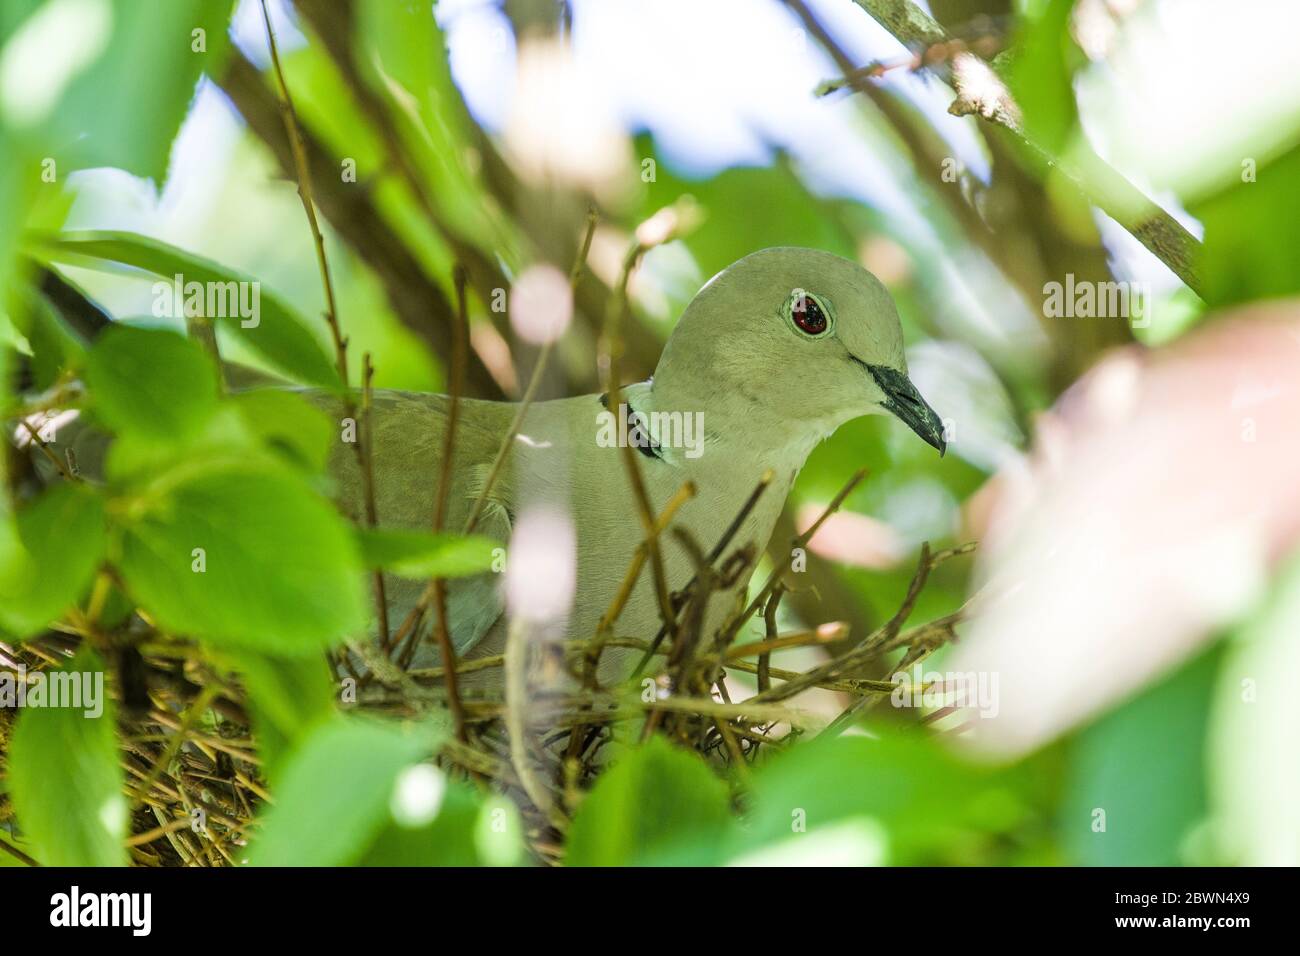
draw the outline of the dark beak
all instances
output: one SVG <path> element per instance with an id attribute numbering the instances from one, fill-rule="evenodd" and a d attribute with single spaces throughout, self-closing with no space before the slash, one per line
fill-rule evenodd
<path id="1" fill-rule="evenodd" d="M 920 395 L 905 374 L 889 367 L 868 365 L 867 369 L 886 396 L 885 407 L 906 424 L 919 436 L 938 451 L 942 457 L 946 449 L 943 422 L 935 411 Z"/>

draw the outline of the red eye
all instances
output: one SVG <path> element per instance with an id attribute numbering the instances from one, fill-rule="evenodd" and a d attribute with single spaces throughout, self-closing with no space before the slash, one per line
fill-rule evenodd
<path id="1" fill-rule="evenodd" d="M 819 335 L 827 330 L 828 324 L 826 317 L 821 308 L 813 298 L 805 295 L 797 298 L 793 304 L 792 311 L 793 320 L 800 330 L 810 335 Z"/>

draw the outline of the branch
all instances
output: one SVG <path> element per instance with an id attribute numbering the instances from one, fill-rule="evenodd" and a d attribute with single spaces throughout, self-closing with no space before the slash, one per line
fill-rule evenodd
<path id="1" fill-rule="evenodd" d="M 444 359 L 452 353 L 453 304 L 371 202 L 365 187 L 345 186 L 339 178 L 340 161 L 306 130 L 300 130 L 304 154 L 318 189 L 314 196 L 324 216 L 384 285 L 391 306 L 398 319 Z M 287 174 L 294 169 L 292 150 L 280 120 L 278 103 L 254 65 L 233 50 L 219 82 L 255 135 L 267 145 Z M 503 392 L 477 354 L 471 353 L 467 373 L 467 394 L 478 397 L 501 399 Z"/>
<path id="2" fill-rule="evenodd" d="M 1201 243 L 1175 219 L 1087 146 L 1077 162 L 1055 157 L 1024 132 L 1019 109 L 996 68 L 967 50 L 955 56 L 950 76 L 957 95 L 948 112 L 958 116 L 975 114 L 1002 128 L 1039 159 L 1062 172 L 1086 200 L 1120 223 L 1198 295 L 1202 295 L 1202 281 L 1196 267 Z M 909 0 L 853 0 L 905 45 L 929 47 L 952 42 L 943 27 Z M 789 4 L 797 10 L 803 4 L 796 0 Z"/>

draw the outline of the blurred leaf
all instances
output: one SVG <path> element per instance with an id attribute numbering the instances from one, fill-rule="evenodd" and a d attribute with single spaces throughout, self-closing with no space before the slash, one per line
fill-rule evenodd
<path id="1" fill-rule="evenodd" d="M 13 526 L 0 522 L 0 626 L 22 637 L 39 630 L 74 604 L 86 589 L 105 553 L 104 505 L 97 491 L 81 483 L 58 483 L 44 492 L 38 499 L 18 512 Z"/>
<path id="2" fill-rule="evenodd" d="M 180 274 L 185 282 L 214 283 L 251 282 L 258 291 L 259 312 L 257 325 L 245 328 L 238 314 L 211 317 L 224 329 L 286 376 L 302 383 L 330 387 L 338 386 L 337 369 L 318 337 L 295 312 L 273 295 L 261 290 L 260 282 L 152 238 L 125 232 L 68 232 L 58 234 L 32 237 L 34 250 L 54 260 L 86 265 L 85 260 L 119 263 L 149 272 L 171 282 Z"/>
<path id="3" fill-rule="evenodd" d="M 232 4 L 205 0 L 171 0 L 164 4 L 143 4 L 130 0 L 54 0 L 39 7 L 19 23 L 4 51 L 5 83 L 10 86 L 6 119 L 68 170 L 112 165 L 163 184 L 172 141 L 186 114 L 201 72 L 218 73 L 230 46 L 226 30 Z M 196 51 L 198 31 L 202 31 L 202 51 Z"/>
<path id="4" fill-rule="evenodd" d="M 565 863 L 570 866 L 617 866 L 653 862 L 657 856 L 678 865 L 707 865 L 714 862 L 730 817 L 727 787 L 697 754 L 675 747 L 657 735 L 643 745 L 627 754 L 600 777 L 579 808 L 570 830 Z"/>
<path id="5" fill-rule="evenodd" d="M 744 256 L 767 247 L 798 246 L 820 249 L 850 258 L 857 258 L 853 240 L 829 211 L 834 204 L 812 195 L 786 162 L 778 162 L 770 167 L 726 169 L 709 179 L 694 181 L 675 175 L 666 163 L 657 159 L 656 181 L 648 186 L 641 213 L 644 218 L 688 193 L 696 198 L 705 216 L 701 224 L 683 240 L 700 269 L 705 280 Z M 654 154 L 649 141 L 640 141 L 636 154 L 647 156 Z M 762 215 L 754 215 L 755 197 L 762 197 Z M 685 298 L 690 299 L 699 287 L 693 284 Z"/>
<path id="6" fill-rule="evenodd" d="M 399 774 L 429 754 L 438 742 L 428 727 L 404 728 L 371 720 L 340 717 L 316 729 L 284 767 L 282 781 L 276 792 L 274 805 L 265 813 L 262 829 L 253 846 L 248 861 L 257 866 L 339 866 L 356 862 L 364 850 L 392 818 L 391 801 Z"/>
<path id="7" fill-rule="evenodd" d="M 1020 19 L 1020 28 L 1008 69 L 1008 82 L 1016 102 L 1022 110 L 1026 135 L 1039 146 L 1053 155 L 1061 155 L 1068 145 L 1077 124 L 1077 109 L 1072 80 L 1075 69 L 1084 62 L 1084 56 L 1075 43 L 1070 31 L 1070 20 L 1074 0 L 1049 0 L 1033 4 Z"/>
<path id="8" fill-rule="evenodd" d="M 168 629 L 197 636 L 216 644 L 251 648 L 292 656 L 312 654 L 364 628 L 366 616 L 356 552 L 348 531 L 333 509 L 290 473 L 258 465 L 222 464 L 201 466 L 163 477 L 134 509 L 122 536 L 120 566 L 130 592 Z"/>
<path id="9" fill-rule="evenodd" d="M 874 738 L 856 736 L 804 742 L 777 756 L 754 774 L 751 811 L 747 815 L 747 826 L 733 841 L 733 853 L 740 862 L 756 862 L 748 857 L 756 851 L 789 853 L 806 863 L 815 862 L 807 850 L 799 851 L 797 844 L 826 830 L 850 835 L 854 846 L 864 855 L 856 864 L 898 864 L 967 862 L 961 855 L 986 832 L 1003 830 L 1022 812 L 1012 789 L 987 770 L 960 762 L 931 738 L 892 734 Z M 843 865 L 849 861 L 837 854 L 824 861 Z"/>
<path id="10" fill-rule="evenodd" d="M 1204 223 L 1205 235 L 1202 258 L 1206 300 L 1212 307 L 1292 295 L 1300 290 L 1300 272 L 1295 265 L 1295 250 L 1300 243 L 1300 190 L 1295 189 L 1300 177 L 1300 145 L 1256 171 L 1255 181 L 1243 181 L 1194 206 L 1189 211 Z"/>
<path id="11" fill-rule="evenodd" d="M 517 809 L 505 797 L 494 795 L 486 798 L 460 781 L 447 780 L 435 815 L 430 822 L 414 827 L 393 822 L 386 827 L 367 852 L 361 862 L 364 866 L 509 866 L 521 862 L 524 856 L 523 827 Z M 421 776 L 428 776 L 423 765 L 417 773 Z"/>
<path id="12" fill-rule="evenodd" d="M 85 349 L 80 341 L 65 324 L 62 318 L 43 295 L 33 293 L 28 296 L 30 322 L 24 331 L 32 351 L 31 365 L 35 387 L 42 390 L 51 387 L 62 372 L 79 370 L 85 355 Z"/>
<path id="13" fill-rule="evenodd" d="M 1107 866 L 1170 866 L 1180 863 L 1179 847 L 1186 834 L 1206 814 L 1206 769 L 1204 763 L 1211 692 L 1222 655 L 1216 650 L 1203 654 L 1080 732 L 1075 742 L 1061 819 L 1065 848 L 1078 864 Z M 1105 832 L 1094 831 L 1096 813 L 1104 810 Z"/>
<path id="14" fill-rule="evenodd" d="M 104 454 L 104 474 L 113 485 L 153 481 L 159 475 L 174 468 L 202 461 L 237 458 L 242 461 L 261 460 L 275 464 L 275 459 L 269 454 L 263 454 L 252 431 L 230 403 L 218 403 L 215 411 L 195 433 L 185 436 L 173 436 L 170 441 L 161 442 L 149 435 L 136 431 L 125 432 L 114 438 Z M 78 448 L 79 463 L 85 463 Z"/>
<path id="15" fill-rule="evenodd" d="M 491 569 L 495 551 L 500 545 L 499 541 L 480 535 L 463 535 L 452 533 L 435 533 L 393 528 L 359 528 L 356 532 L 363 561 L 368 568 L 382 569 L 407 578 L 459 577 L 474 575 Z"/>
<path id="16" fill-rule="evenodd" d="M 84 650 L 59 671 L 46 671 L 47 690 L 54 674 L 77 675 L 79 682 L 98 679 L 102 714 L 86 716 L 87 707 L 28 706 L 21 709 L 10 743 L 8 769 L 13 806 L 34 858 L 46 866 L 120 866 L 128 862 L 124 846 L 127 818 L 112 705 L 103 685 L 103 665 L 92 651 Z"/>
<path id="17" fill-rule="evenodd" d="M 285 658 L 258 653 L 235 651 L 222 657 L 238 674 L 245 688 L 263 773 L 273 786 L 277 786 L 284 757 L 298 746 L 321 724 L 334 716 L 337 688 L 324 655 Z"/>
<path id="18" fill-rule="evenodd" d="M 425 190 L 457 235 L 480 244 L 485 251 L 497 251 L 508 242 L 495 214 L 496 203 L 467 163 L 477 139 L 473 123 L 452 80 L 444 37 L 428 4 L 370 3 L 356 7 L 356 56 L 371 85 L 391 106 L 391 112 L 402 121 L 398 125 L 407 151 L 415 158 L 414 166 L 426 180 Z"/>
<path id="19" fill-rule="evenodd" d="M 322 412 L 294 393 L 275 389 L 261 389 L 234 395 L 231 400 L 251 431 L 264 442 L 281 451 L 292 461 L 315 473 L 325 471 L 334 434 L 334 425 Z"/>
<path id="20" fill-rule="evenodd" d="M 20 868 L 28 865 L 20 859 L 7 852 L 0 851 L 0 867 Z M 28 849 L 19 843 L 3 830 L 0 830 L 0 842 L 25 853 Z M 4 790 L 0 788 L 0 794 Z"/>
<path id="21" fill-rule="evenodd" d="M 159 443 L 192 436 L 215 412 L 218 395 L 217 371 L 197 343 L 171 331 L 116 325 L 102 332 L 89 353 L 86 371 L 87 384 L 100 417 L 117 432 L 136 432 Z"/>
<path id="22" fill-rule="evenodd" d="M 1269 596 L 1231 639 L 1215 693 L 1209 753 L 1217 845 L 1211 863 L 1252 866 L 1295 866 L 1300 864 L 1300 807 L 1295 796 L 1300 790 L 1300 761 L 1296 760 L 1296 732 L 1300 724 L 1300 697 L 1294 692 L 1293 679 L 1300 663 L 1300 554 L 1296 551 L 1283 564 Z"/>

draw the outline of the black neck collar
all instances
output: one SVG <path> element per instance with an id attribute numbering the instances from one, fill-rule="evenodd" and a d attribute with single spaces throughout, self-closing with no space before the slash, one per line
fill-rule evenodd
<path id="1" fill-rule="evenodd" d="M 647 419 L 633 408 L 632 404 L 625 394 L 620 394 L 624 416 L 623 425 L 628 442 L 644 456 L 653 460 L 662 460 L 660 445 L 655 440 L 650 432 Z M 609 408 L 609 393 L 603 393 L 598 397 L 603 407 Z"/>

